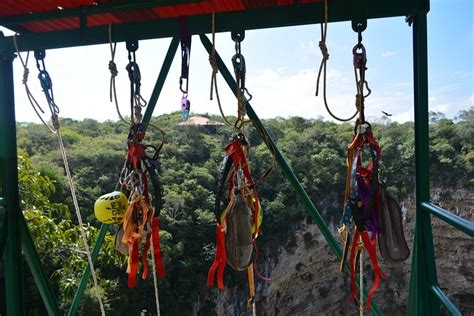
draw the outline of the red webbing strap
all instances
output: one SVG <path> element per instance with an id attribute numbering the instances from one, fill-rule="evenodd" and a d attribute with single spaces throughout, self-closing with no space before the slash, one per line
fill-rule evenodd
<path id="1" fill-rule="evenodd" d="M 357 294 L 356 278 L 355 265 L 355 257 L 357 246 L 357 244 L 359 240 L 360 233 L 356 228 L 355 232 L 352 245 L 351 247 L 350 260 L 351 285 L 352 289 L 351 302 L 353 302 Z"/>
<path id="2" fill-rule="evenodd" d="M 129 273 L 128 280 L 128 288 L 132 288 L 136 287 L 136 276 L 138 271 L 139 255 L 138 249 L 139 247 L 139 239 L 136 239 L 136 240 L 129 244 L 129 269 L 127 272 Z"/>
<path id="3" fill-rule="evenodd" d="M 153 217 L 152 222 L 152 231 L 153 245 L 154 249 L 152 250 L 154 253 L 155 261 L 155 265 L 157 270 L 157 274 L 159 278 L 163 278 L 165 275 L 163 260 L 163 257 L 161 251 L 160 240 L 159 235 L 160 229 L 160 225 L 159 218 L 157 217 Z"/>
<path id="4" fill-rule="evenodd" d="M 147 254 L 150 247 L 150 241 L 151 233 L 147 233 L 146 237 L 146 241 L 142 252 L 142 266 L 143 264 L 142 279 L 145 280 L 146 280 L 148 272 Z"/>
<path id="5" fill-rule="evenodd" d="M 216 234 L 217 243 L 216 248 L 216 254 L 215 259 L 208 273 L 208 279 L 207 283 L 209 287 L 213 287 L 215 282 L 215 276 L 217 270 L 217 278 L 218 288 L 223 291 L 224 287 L 224 282 L 223 280 L 226 263 L 225 235 L 222 225 L 218 224 L 217 223 Z"/>
<path id="6" fill-rule="evenodd" d="M 367 303 L 366 305 L 369 313 L 371 309 L 371 300 L 378 287 L 380 282 L 380 278 L 386 276 L 381 270 L 379 266 L 376 256 L 375 238 L 372 242 L 365 230 L 361 235 L 364 245 L 368 252 L 373 265 L 374 275 L 375 276 L 374 283 L 368 294 L 367 299 Z"/>
<path id="7" fill-rule="evenodd" d="M 250 174 L 250 170 L 244 153 L 242 147 L 241 141 L 237 140 L 232 143 L 226 147 L 226 154 L 232 158 L 234 165 L 234 169 L 237 169 L 240 165 L 249 184 L 253 186 L 254 182 Z"/>
<path id="8" fill-rule="evenodd" d="M 253 244 L 255 251 L 255 257 L 253 262 L 254 270 L 258 277 L 262 280 L 269 283 L 269 284 L 271 283 L 271 279 L 270 278 L 263 275 L 260 272 L 257 265 L 257 260 L 259 255 L 259 251 L 257 246 L 256 239 L 253 240 Z"/>
<path id="9" fill-rule="evenodd" d="M 146 147 L 142 144 L 138 144 L 130 143 L 129 148 L 127 156 L 127 163 L 131 162 L 134 169 L 138 168 L 138 161 L 145 156 Z"/>
<path id="10" fill-rule="evenodd" d="M 146 237 L 146 241 L 144 247 L 142 251 L 142 266 L 143 264 L 142 279 L 144 280 L 147 278 L 148 270 L 147 254 L 150 247 L 150 241 L 151 233 L 147 233 Z M 142 173 L 144 188 L 143 193 L 145 201 L 149 204 L 151 204 L 150 202 L 150 198 L 148 188 L 148 183 L 146 173 Z"/>

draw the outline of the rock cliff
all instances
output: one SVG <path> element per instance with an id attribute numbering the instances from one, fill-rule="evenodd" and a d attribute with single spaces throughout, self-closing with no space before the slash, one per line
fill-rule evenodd
<path id="1" fill-rule="evenodd" d="M 348 276 L 339 272 L 338 267 L 339 263 L 316 226 L 308 220 L 301 224 L 296 234 L 296 243 L 287 249 L 280 248 L 276 257 L 260 265 L 264 273 L 270 276 L 272 280 L 271 284 L 258 280 L 256 286 L 258 315 L 358 315 L 358 308 L 349 302 L 350 292 L 350 282 Z M 464 315 L 474 315 L 474 271 L 472 263 L 474 259 L 473 246 L 471 238 L 438 219 L 432 218 L 433 233 L 439 285 Z M 395 267 L 387 264 L 380 259 L 382 269 L 389 277 L 383 280 L 373 299 L 385 315 L 405 315 L 407 309 L 409 281 L 411 266 L 411 256 L 405 263 Z M 246 302 L 248 295 L 246 278 L 242 276 L 238 285 L 226 289 L 223 293 L 213 294 L 211 299 L 217 303 L 215 311 L 219 315 L 251 315 L 251 311 L 247 309 Z M 474 221 L 474 191 L 458 191 L 454 194 L 435 189 L 431 194 L 434 202 L 470 221 Z M 413 247 L 414 209 L 414 201 L 410 199 L 401 203 L 405 217 L 404 229 L 409 246 Z M 372 269 L 367 257 L 364 266 L 366 286 L 371 286 L 373 277 Z M 333 235 L 337 235 L 336 227 L 332 226 Z"/>

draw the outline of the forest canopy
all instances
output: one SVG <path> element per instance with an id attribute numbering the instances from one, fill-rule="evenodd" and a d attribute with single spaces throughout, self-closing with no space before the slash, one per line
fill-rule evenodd
<path id="1" fill-rule="evenodd" d="M 224 126 L 182 126 L 180 112 L 152 118 L 152 123 L 165 131 L 166 141 L 158 160 L 158 170 L 164 190 L 161 217 L 162 228 L 161 237 L 167 277 L 160 281 L 160 301 L 163 314 L 190 314 L 197 299 L 205 299 L 207 271 L 214 257 L 215 230 L 214 199 L 225 146 L 232 137 L 232 131 Z M 82 274 L 86 261 L 56 139 L 43 125 L 29 123 L 18 123 L 18 156 L 21 204 L 31 232 L 44 266 L 63 310 L 68 309 Z M 328 225 L 333 227 L 339 223 L 345 183 L 347 145 L 353 133 L 353 125 L 297 117 L 264 120 L 264 124 L 299 178 Z M 98 197 L 115 189 L 126 153 L 127 126 L 120 122 L 61 119 L 61 129 L 78 195 L 82 214 L 85 219 L 89 244 L 93 244 L 100 224 L 94 217 L 93 204 Z M 446 189 L 467 188 L 472 191 L 474 184 L 474 107 L 448 120 L 440 113 L 430 113 L 430 174 L 432 187 Z M 289 183 L 277 167 L 258 189 L 264 215 L 261 238 L 259 244 L 262 254 L 260 261 L 277 254 L 278 249 L 294 242 L 292 233 L 307 216 Z M 107 236 L 97 264 L 101 293 L 109 313 L 127 315 L 154 310 L 153 280 L 140 281 L 137 289 L 128 289 L 125 272 L 126 258 L 113 248 L 113 232 Z M 382 177 L 392 192 L 401 200 L 414 194 L 414 130 L 411 122 L 401 124 L 384 119 L 372 125 L 375 136 L 382 148 Z M 272 156 L 254 128 L 248 127 L 247 135 L 251 148 L 249 161 L 255 178 L 259 178 L 272 162 Z M 42 303 L 30 274 L 25 274 L 26 293 L 34 293 L 25 298 L 30 313 L 44 314 Z M 81 313 L 97 313 L 99 307 L 89 288 L 81 305 Z M 159 145 L 161 138 L 160 132 L 150 127 L 144 140 L 145 144 Z M 232 286 L 238 277 L 230 273 L 226 282 Z M 221 121 L 218 116 L 206 116 L 215 121 Z M 213 305 L 200 303 L 205 310 Z"/>

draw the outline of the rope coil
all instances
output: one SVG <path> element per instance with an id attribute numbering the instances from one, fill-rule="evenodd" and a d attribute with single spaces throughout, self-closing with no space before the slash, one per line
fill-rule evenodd
<path id="1" fill-rule="evenodd" d="M 329 58 L 329 54 L 328 49 L 326 43 L 327 34 L 328 14 L 328 9 L 327 0 L 325 0 L 324 3 L 324 15 L 325 13 L 324 22 L 320 24 L 321 30 L 321 39 L 319 42 L 319 47 L 321 51 L 322 57 L 319 69 L 316 83 L 316 87 L 315 96 L 319 96 L 319 87 L 322 76 L 323 86 L 323 101 L 326 109 L 329 114 L 333 118 L 338 121 L 345 122 L 351 121 L 358 113 L 357 109 L 353 115 L 348 118 L 342 118 L 334 114 L 331 110 L 328 104 L 326 90 L 327 92 L 327 62 Z"/>

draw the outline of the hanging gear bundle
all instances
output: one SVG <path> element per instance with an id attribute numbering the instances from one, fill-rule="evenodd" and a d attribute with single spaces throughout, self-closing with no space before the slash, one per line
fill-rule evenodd
<path id="1" fill-rule="evenodd" d="M 367 250 L 374 269 L 375 278 L 374 283 L 367 297 L 367 308 L 370 310 L 371 299 L 379 285 L 380 278 L 385 276 L 379 267 L 376 255 L 376 236 L 379 231 L 377 223 L 377 216 L 379 209 L 378 204 L 380 191 L 378 177 L 379 164 L 381 153 L 380 147 L 373 137 L 370 125 L 366 123 L 367 127 L 365 131 L 356 133 L 348 149 L 348 174 L 346 182 L 346 187 L 343 218 L 343 224 L 339 231 L 343 237 L 343 240 L 345 244 L 343 258 L 341 262 L 341 269 L 347 256 L 352 238 L 352 246 L 350 250 L 350 263 L 352 294 L 352 299 L 356 298 L 356 274 L 358 259 L 363 248 Z M 365 167 L 362 158 L 363 148 L 367 145 L 370 152 L 370 160 Z"/>
<path id="2" fill-rule="evenodd" d="M 190 54 L 191 52 L 191 42 L 192 38 L 188 30 L 188 19 L 185 17 L 179 17 L 180 31 L 181 55 L 181 75 L 179 81 L 180 87 L 180 91 L 183 93 L 181 101 L 181 106 L 183 122 L 189 118 L 190 110 L 190 102 L 188 99 L 189 77 Z"/>
<path id="3" fill-rule="evenodd" d="M 253 257 L 260 226 L 262 221 L 262 213 L 255 186 L 247 160 L 248 150 L 248 144 L 243 134 L 238 134 L 226 148 L 226 155 L 223 162 L 216 198 L 215 211 L 217 222 L 217 236 L 216 256 L 208 275 L 208 285 L 213 288 L 216 272 L 218 289 L 224 289 L 224 283 L 223 279 L 225 266 L 227 264 L 236 271 L 243 271 L 251 267 Z M 223 212 L 221 206 L 225 185 L 228 180 L 229 187 L 228 192 L 230 201 Z"/>
<path id="4" fill-rule="evenodd" d="M 128 53 L 128 58 L 129 62 L 126 67 L 129 76 L 131 93 L 130 98 L 131 118 L 132 126 L 135 122 L 139 122 L 142 120 L 142 116 L 141 112 L 143 107 L 144 107 L 148 104 L 141 95 L 141 75 L 139 67 L 136 61 L 136 52 L 139 47 L 138 41 L 127 41 L 126 46 Z"/>
<path id="5" fill-rule="evenodd" d="M 120 182 L 123 191 L 129 192 L 129 199 L 130 203 L 123 217 L 123 224 L 116 237 L 116 248 L 129 254 L 127 273 L 129 274 L 128 285 L 131 288 L 136 286 L 136 275 L 138 271 L 139 259 L 139 248 L 142 235 L 146 232 L 146 241 L 142 253 L 142 262 L 143 268 L 142 279 L 146 279 L 148 271 L 147 254 L 150 247 L 150 238 L 153 238 L 153 251 L 155 259 L 155 264 L 159 277 L 164 277 L 163 260 L 160 248 L 159 233 L 160 229 L 159 218 L 159 214 L 162 204 L 162 189 L 158 177 L 155 164 L 157 158 L 161 147 L 157 148 L 142 143 L 145 136 L 145 131 L 143 123 L 136 123 L 131 127 L 128 139 L 128 152 L 126 162 L 121 174 Z M 149 191 L 148 179 L 152 182 L 154 196 L 153 200 Z M 154 149 L 154 153 L 152 157 L 147 155 L 147 149 Z"/>
<path id="6" fill-rule="evenodd" d="M 366 50 L 362 42 L 362 24 L 357 24 L 358 40 L 352 51 L 353 55 L 353 62 L 357 92 L 356 97 L 356 105 L 358 114 L 353 139 L 348 147 L 346 188 L 345 190 L 342 226 L 339 230 L 344 246 L 340 268 L 343 272 L 345 262 L 348 256 L 351 276 L 352 300 L 356 298 L 356 274 L 358 267 L 362 267 L 362 251 L 366 249 L 373 266 L 375 278 L 367 297 L 367 308 L 370 312 L 372 298 L 379 285 L 381 277 L 385 277 L 378 264 L 376 250 L 377 238 L 379 241 L 379 245 L 382 256 L 390 262 L 400 262 L 409 257 L 409 251 L 403 234 L 402 219 L 400 208 L 396 201 L 385 188 L 380 181 L 379 172 L 381 153 L 381 148 L 374 138 L 370 124 L 365 120 L 364 107 L 365 98 L 369 96 L 371 92 L 365 77 L 367 59 Z M 370 158 L 367 164 L 363 162 L 362 155 L 367 146 Z M 363 309 L 363 303 L 361 298 L 361 312 Z M 361 293 L 363 286 L 361 277 Z M 366 95 L 363 90 L 367 89 Z"/>

